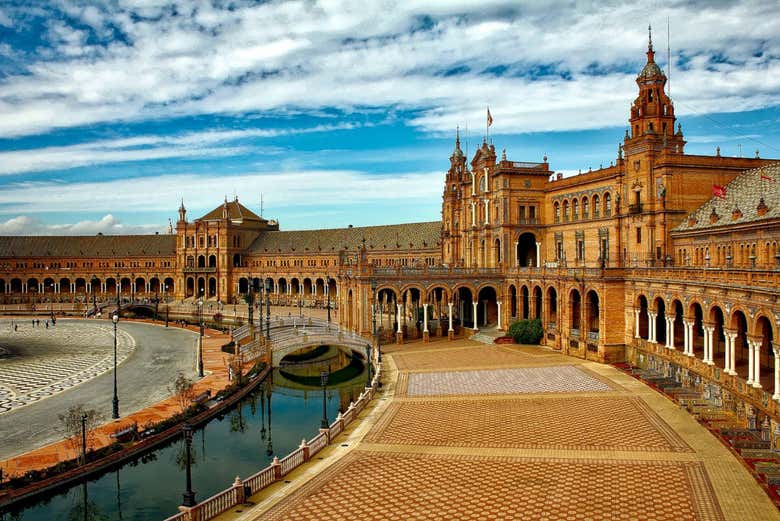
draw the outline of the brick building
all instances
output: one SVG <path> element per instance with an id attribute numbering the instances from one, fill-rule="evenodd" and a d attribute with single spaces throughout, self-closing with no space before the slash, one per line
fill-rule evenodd
<path id="1" fill-rule="evenodd" d="M 485 140 L 469 160 L 457 135 L 444 181 L 441 222 L 284 232 L 277 222 L 259 216 L 236 200 L 227 200 L 205 215 L 190 221 L 182 202 L 176 227 L 167 234 L 146 236 L 48 237 L 0 237 L 0 297 L 5 303 L 68 300 L 89 305 L 90 298 L 150 298 L 164 296 L 183 302 L 201 297 L 214 302 L 237 302 L 249 291 L 262 291 L 274 304 L 323 306 L 326 299 L 340 307 L 339 320 L 347 328 L 370 335 L 375 323 L 385 339 L 401 342 L 408 338 L 467 335 L 486 327 L 506 328 L 516 318 L 541 318 L 545 331 L 544 344 L 574 356 L 605 362 L 624 360 L 656 364 L 668 371 L 709 386 L 707 391 L 748 416 L 757 410 L 778 419 L 779 362 L 775 352 L 780 306 L 778 302 L 780 217 L 780 166 L 768 159 L 685 154 L 685 137 L 665 88 L 667 79 L 656 63 L 650 41 L 645 65 L 636 78 L 638 94 L 628 108 L 628 127 L 609 165 L 563 179 L 551 169 L 546 157 L 540 162 L 515 162 Z M 714 198 L 713 187 L 725 187 Z"/>

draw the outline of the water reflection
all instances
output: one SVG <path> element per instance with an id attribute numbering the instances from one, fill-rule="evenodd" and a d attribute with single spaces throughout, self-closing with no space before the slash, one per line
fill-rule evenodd
<path id="1" fill-rule="evenodd" d="M 275 454 L 281 457 L 296 449 L 303 437 L 309 439 L 317 434 L 322 414 L 321 389 L 319 385 L 320 364 L 314 368 L 298 364 L 276 370 L 250 394 L 232 409 L 196 429 L 192 452 L 193 461 L 192 480 L 200 500 L 228 487 L 236 476 L 247 477 L 268 465 Z M 184 489 L 184 441 L 179 436 L 164 446 L 93 479 L 50 494 L 29 504 L 16 506 L 11 510 L 0 513 L 0 521 L 35 521 L 108 520 L 139 521 L 151 519 L 163 519 L 175 513 Z M 354 359 L 334 353 L 340 362 L 331 360 L 333 370 L 326 399 L 328 416 L 332 419 L 362 392 L 366 376 L 361 364 L 355 372 Z M 317 374 L 315 385 L 308 385 L 308 376 Z"/>

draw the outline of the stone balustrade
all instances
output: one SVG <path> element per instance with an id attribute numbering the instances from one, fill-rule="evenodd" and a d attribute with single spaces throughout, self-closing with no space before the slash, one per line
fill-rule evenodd
<path id="1" fill-rule="evenodd" d="M 180 506 L 180 512 L 164 521 L 207 521 L 236 506 L 245 502 L 247 498 L 246 494 L 253 495 L 276 482 L 299 466 L 308 461 L 324 448 L 356 418 L 358 414 L 374 396 L 379 383 L 381 372 L 381 364 L 374 355 L 376 371 L 370 387 L 366 387 L 357 400 L 326 429 L 322 429 L 319 434 L 307 442 L 303 441 L 300 447 L 281 459 L 275 458 L 270 465 L 244 480 L 237 477 L 232 486 L 191 507 Z"/>

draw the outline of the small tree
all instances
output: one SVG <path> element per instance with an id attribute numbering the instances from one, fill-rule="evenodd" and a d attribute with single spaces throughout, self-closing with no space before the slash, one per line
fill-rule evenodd
<path id="1" fill-rule="evenodd" d="M 82 418 L 85 418 L 87 452 L 94 443 L 96 436 L 94 429 L 102 423 L 104 416 L 94 409 L 85 409 L 83 404 L 72 405 L 64 414 L 57 415 L 63 428 L 64 434 L 69 446 L 73 449 L 76 455 L 80 454 L 82 447 Z"/>
<path id="2" fill-rule="evenodd" d="M 530 320 L 520 320 L 511 324 L 507 333 L 507 335 L 513 337 L 514 341 L 519 344 L 529 344 L 533 345 L 539 343 L 543 335 L 543 328 L 540 319 L 534 319 Z"/>
<path id="3" fill-rule="evenodd" d="M 172 387 L 169 387 L 169 391 L 174 395 L 180 408 L 182 414 L 190 407 L 195 396 L 194 384 L 192 380 L 179 371 Z"/>

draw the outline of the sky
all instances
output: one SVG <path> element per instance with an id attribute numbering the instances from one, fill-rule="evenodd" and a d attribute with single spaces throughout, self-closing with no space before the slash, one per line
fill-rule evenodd
<path id="1" fill-rule="evenodd" d="M 551 169 L 569 175 L 614 161 L 637 90 L 635 79 L 645 62 L 649 23 L 659 65 L 667 70 L 667 19 L 671 38 L 671 95 L 687 141 L 687 153 L 734 155 L 780 157 L 780 4 L 764 1 L 648 1 L 360 0 L 356 1 L 122 0 L 91 2 L 72 0 L 0 0 L 0 235 L 165 233 L 183 199 L 191 220 L 234 197 L 259 214 L 262 196 L 264 217 L 280 220 L 281 229 L 311 229 L 439 220 L 442 186 L 457 126 L 470 157 L 485 134 L 486 107 L 494 117 L 489 139 L 513 161 L 540 161 L 547 154 Z"/>

